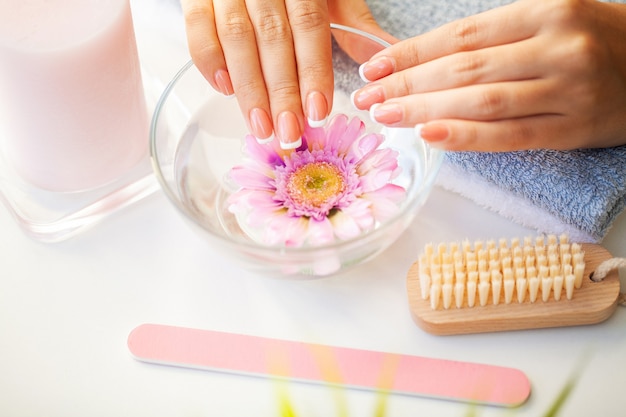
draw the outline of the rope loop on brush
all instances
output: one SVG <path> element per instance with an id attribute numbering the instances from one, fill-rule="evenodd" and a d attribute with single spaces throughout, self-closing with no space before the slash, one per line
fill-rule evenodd
<path id="1" fill-rule="evenodd" d="M 607 260 L 601 263 L 590 275 L 590 279 L 595 282 L 599 282 L 603 280 L 611 271 L 622 268 L 626 268 L 626 258 L 619 258 L 615 257 Z M 626 307 L 626 293 L 620 293 L 618 299 L 618 305 Z"/>

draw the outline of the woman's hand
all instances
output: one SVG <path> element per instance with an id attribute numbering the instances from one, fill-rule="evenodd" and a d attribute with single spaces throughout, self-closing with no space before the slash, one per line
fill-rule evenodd
<path id="1" fill-rule="evenodd" d="M 333 97 L 333 81 L 331 47 L 331 33 L 329 25 L 331 21 L 367 30 L 388 40 L 394 40 L 377 26 L 363 0 L 181 0 L 185 18 L 189 48 L 194 63 L 212 86 L 225 95 L 235 94 L 242 112 L 246 118 L 251 133 L 261 141 L 271 141 L 275 134 L 283 147 L 287 149 L 299 146 L 305 116 L 312 125 L 323 124 L 329 112 Z M 351 56 L 358 56 L 363 49 L 359 45 L 338 40 Z M 360 57 L 363 62 L 374 52 Z"/>
<path id="2" fill-rule="evenodd" d="M 398 43 L 379 53 L 361 67 L 362 75 L 372 82 L 354 93 L 355 106 L 370 110 L 373 118 L 389 126 L 416 126 L 423 138 L 438 147 L 453 150 L 504 151 L 539 148 L 568 149 L 592 147 L 609 147 L 626 143 L 626 5 L 585 0 L 521 0 L 515 3 L 445 25 L 429 33 Z"/>

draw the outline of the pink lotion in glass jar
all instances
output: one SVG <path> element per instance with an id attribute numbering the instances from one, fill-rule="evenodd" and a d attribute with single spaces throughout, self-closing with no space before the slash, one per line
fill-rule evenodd
<path id="1" fill-rule="evenodd" d="M 127 172 L 147 151 L 148 125 L 145 101 L 130 9 L 128 0 L 0 0 L 0 98 L 3 124 L 7 135 L 6 148 L 7 156 L 19 174 L 27 181 L 42 188 L 55 191 L 77 191 L 102 186 Z"/>
<path id="2" fill-rule="evenodd" d="M 0 0 L 0 141 L 3 153 L 1 180 L 3 200 L 23 226 L 34 235 L 45 240 L 59 240 L 115 209 L 147 193 L 147 170 L 136 168 L 147 160 L 148 138 L 148 116 L 129 0 Z"/>

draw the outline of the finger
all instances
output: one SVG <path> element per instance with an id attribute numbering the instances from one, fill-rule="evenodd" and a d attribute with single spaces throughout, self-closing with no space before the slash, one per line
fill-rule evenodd
<path id="1" fill-rule="evenodd" d="M 276 135 L 284 148 L 294 148 L 299 146 L 304 124 L 294 42 L 284 0 L 247 0 L 248 12 L 252 20 L 257 43 L 258 53 L 268 97 Z"/>
<path id="2" fill-rule="evenodd" d="M 368 60 L 375 54 L 382 50 L 381 43 L 389 45 L 397 42 L 399 40 L 383 30 L 377 23 L 365 1 L 361 0 L 340 0 L 340 1 L 329 1 L 329 13 L 331 22 L 357 29 L 366 33 L 374 36 L 377 40 L 370 40 L 359 35 L 354 35 L 346 31 L 336 31 L 333 33 L 338 44 L 355 62 L 362 63 Z"/>
<path id="3" fill-rule="evenodd" d="M 461 119 L 483 121 L 490 121 L 531 116 L 543 114 L 560 113 L 558 109 L 563 108 L 562 99 L 558 93 L 557 83 L 550 80 L 534 80 L 475 85 L 448 90 L 418 94 L 396 98 L 371 106 L 370 111 L 372 119 L 387 126 L 402 127 L 409 127 L 432 120 L 445 119 Z"/>
<path id="4" fill-rule="evenodd" d="M 333 34 L 338 44 L 347 55 L 357 63 L 361 64 L 368 61 L 372 56 L 381 51 L 386 47 L 397 41 L 397 39 L 378 28 L 380 30 L 372 30 L 376 27 L 372 27 L 365 29 L 358 29 L 347 26 L 344 30 L 332 30 Z"/>
<path id="5" fill-rule="evenodd" d="M 327 5 L 326 0 L 288 0 L 286 4 L 288 17 L 293 39 L 299 88 L 302 95 L 301 100 L 301 105 L 304 109 L 307 120 L 310 125 L 315 127 L 324 125 L 333 101 L 334 80 L 333 73 L 331 38 Z"/>
<path id="6" fill-rule="evenodd" d="M 181 0 L 181 4 L 184 16 L 189 50 L 195 65 L 211 85 L 215 89 L 223 94 L 228 96 L 234 93 L 233 87 L 228 72 L 222 49 L 218 37 L 215 22 L 215 16 L 213 10 L 213 5 L 211 0 Z"/>
<path id="7" fill-rule="evenodd" d="M 214 3 L 215 19 L 219 39 L 222 46 L 235 93 L 241 110 L 248 122 L 250 131 L 260 141 L 272 141 L 274 129 L 271 116 L 270 103 L 265 84 L 254 28 L 249 16 L 244 0 L 221 0 Z"/>
<path id="8" fill-rule="evenodd" d="M 371 105 L 396 97 L 479 84 L 508 81 L 536 79 L 540 77 L 545 70 L 550 70 L 554 61 L 551 57 L 551 53 L 542 47 L 545 41 L 542 37 L 538 37 L 508 45 L 492 47 L 475 51 L 463 52 L 447 56 L 391 74 L 356 91 L 353 95 L 353 100 L 356 107 L 363 110 L 369 109 Z"/>
<path id="9" fill-rule="evenodd" d="M 528 117 L 487 122 L 452 119 L 436 121 L 416 126 L 416 135 L 430 143 L 433 147 L 453 151 L 471 151 L 494 152 L 539 149 L 553 149 L 560 150 L 577 149 L 585 145 L 585 132 L 584 125 L 562 115 L 549 114 Z"/>
<path id="10" fill-rule="evenodd" d="M 366 79 L 373 81 L 397 71 L 425 63 L 441 57 L 464 51 L 473 51 L 484 48 L 512 43 L 529 38 L 539 31 L 542 20 L 538 13 L 538 9 L 527 2 L 520 1 L 446 24 L 427 33 L 397 43 L 373 56 L 371 60 L 363 66 L 362 71 Z"/>

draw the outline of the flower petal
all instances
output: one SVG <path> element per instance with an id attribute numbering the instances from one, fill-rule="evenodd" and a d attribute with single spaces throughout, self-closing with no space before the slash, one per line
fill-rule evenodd
<path id="1" fill-rule="evenodd" d="M 262 227 L 272 218 L 284 216 L 286 209 L 278 202 L 274 201 L 272 192 L 263 192 L 256 190 L 241 190 L 240 192 L 233 194 L 228 198 L 227 203 L 229 204 L 228 209 L 230 212 L 238 216 L 238 221 L 243 221 L 251 227 L 256 228 Z"/>
<path id="2" fill-rule="evenodd" d="M 305 242 L 307 235 L 307 230 L 309 222 L 306 218 L 299 217 L 301 218 L 294 218 L 294 221 L 290 222 L 290 227 L 285 228 L 285 237 L 284 241 L 286 246 L 297 247 L 302 246 Z"/>
<path id="3" fill-rule="evenodd" d="M 305 142 L 309 151 L 322 150 L 326 148 L 327 137 L 326 132 L 324 127 L 313 128 L 306 123 L 303 135 L 303 142 Z"/>
<path id="4" fill-rule="evenodd" d="M 363 133 L 365 129 L 364 123 L 360 119 L 356 118 L 351 119 L 339 143 L 339 147 L 337 148 L 337 152 L 341 155 L 347 155 L 352 147 L 354 143 Z"/>
<path id="5" fill-rule="evenodd" d="M 232 168 L 230 172 L 231 179 L 243 188 L 246 189 L 269 190 L 273 190 L 276 188 L 272 185 L 273 179 L 256 170 L 250 169 L 244 166 L 238 166 Z"/>
<path id="6" fill-rule="evenodd" d="M 400 203 L 405 199 L 406 195 L 406 190 L 401 186 L 394 184 L 386 184 L 385 186 L 378 189 L 365 195 L 370 199 L 374 198 L 376 199 L 380 199 L 384 198 L 392 201 L 395 203 Z"/>
<path id="7" fill-rule="evenodd" d="M 326 143 L 324 149 L 330 150 L 334 152 L 337 148 L 342 136 L 346 129 L 348 117 L 343 114 L 338 114 L 331 119 L 328 123 L 326 129 Z"/>
<path id="8" fill-rule="evenodd" d="M 366 175 L 360 176 L 360 186 L 364 193 L 366 193 L 377 190 L 380 187 L 385 185 L 386 181 L 389 177 L 385 172 L 375 171 L 371 171 Z"/>
<path id="9" fill-rule="evenodd" d="M 346 215 L 354 220 L 361 230 L 369 230 L 375 226 L 375 219 L 373 215 L 371 207 L 373 203 L 369 199 L 361 198 L 355 200 L 351 205 L 341 210 Z"/>
<path id="10" fill-rule="evenodd" d="M 268 166 L 275 166 L 283 164 L 282 159 L 276 148 L 277 145 L 267 144 L 260 144 L 255 137 L 251 135 L 247 135 L 244 144 L 244 152 L 252 161 L 259 161 Z"/>
<path id="11" fill-rule="evenodd" d="M 334 229 L 335 235 L 340 239 L 345 240 L 356 237 L 360 234 L 361 230 L 357 221 L 343 210 L 339 210 L 329 219 Z"/>
<path id="12" fill-rule="evenodd" d="M 379 149 L 365 156 L 358 165 L 357 163 L 357 169 L 360 175 L 374 169 L 379 170 L 387 170 L 393 172 L 395 177 L 398 173 L 398 152 L 391 149 Z"/>
<path id="13" fill-rule="evenodd" d="M 373 133 L 371 134 L 365 135 L 353 143 L 351 148 L 348 153 L 348 157 L 352 162 L 357 163 L 362 159 L 378 148 L 385 138 L 384 136 L 380 134 Z"/>
<path id="14" fill-rule="evenodd" d="M 375 219 L 380 222 L 384 222 L 398 212 L 398 203 L 405 199 L 406 191 L 401 187 L 393 184 L 389 184 L 371 193 L 364 194 L 362 198 L 370 201 L 372 214 Z"/>
<path id="15" fill-rule="evenodd" d="M 320 245 L 334 242 L 334 234 L 333 227 L 329 219 L 326 217 L 320 220 L 309 219 L 307 234 L 307 242 L 312 245 Z"/>
<path id="16" fill-rule="evenodd" d="M 265 234 L 265 239 L 268 244 L 275 245 L 282 245 L 294 247 L 298 247 L 303 245 L 307 236 L 307 229 L 309 222 L 307 218 L 288 216 L 285 210 L 280 217 L 273 217 L 267 222 Z"/>
<path id="17" fill-rule="evenodd" d="M 330 120 L 326 131 L 327 135 L 326 149 L 330 150 L 335 153 L 342 156 L 346 155 L 352 146 L 353 143 L 361 136 L 364 131 L 365 127 L 364 123 L 356 117 L 349 121 L 347 116 L 343 114 L 338 114 Z"/>

